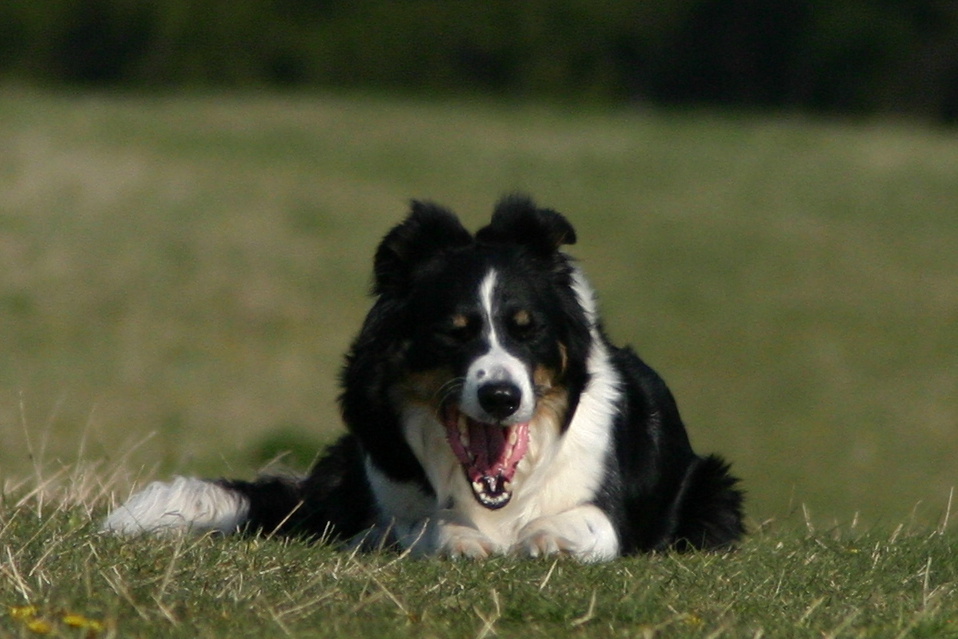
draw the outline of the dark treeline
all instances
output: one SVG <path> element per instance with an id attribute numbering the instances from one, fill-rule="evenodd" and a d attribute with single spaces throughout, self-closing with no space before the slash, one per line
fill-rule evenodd
<path id="1" fill-rule="evenodd" d="M 40 82 L 132 87 L 332 86 L 451 91 L 479 91 L 508 96 L 789 108 L 845 113 L 904 113 L 945 122 L 958 121 L 958 3 L 953 0 L 446 0 L 42 0 L 4 0 L 0 5 L 0 78 Z"/>

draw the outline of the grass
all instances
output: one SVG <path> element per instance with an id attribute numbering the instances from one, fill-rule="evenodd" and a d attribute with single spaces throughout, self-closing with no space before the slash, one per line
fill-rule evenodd
<path id="1" fill-rule="evenodd" d="M 958 251 L 958 147 L 953 132 L 890 122 L 826 122 L 792 117 L 562 109 L 474 102 L 420 102 L 362 95 L 144 96 L 48 93 L 0 88 L 0 514 L 0 633 L 32 637 L 29 622 L 48 623 L 52 633 L 133 636 L 329 634 L 673 636 L 941 636 L 954 630 L 955 540 L 944 524 L 958 459 Z M 366 311 L 371 251 L 413 196 L 448 203 L 476 228 L 500 192 L 522 188 L 569 216 L 580 233 L 575 252 L 597 286 L 609 331 L 618 342 L 630 342 L 672 385 L 698 450 L 724 453 L 744 480 L 755 535 L 731 556 L 646 556 L 597 567 L 497 559 L 491 564 L 396 561 L 396 556 L 355 557 L 280 541 L 212 540 L 125 542 L 97 537 L 92 522 L 136 483 L 172 473 L 249 477 L 279 451 L 292 448 L 296 467 L 339 431 L 335 382 L 341 356 Z M 68 627 L 70 613 L 105 626 Z"/>
<path id="2" fill-rule="evenodd" d="M 938 528 L 898 527 L 890 534 L 853 525 L 821 530 L 792 523 L 760 529 L 734 554 L 646 555 L 597 566 L 583 566 L 566 559 L 528 560 L 498 558 L 482 562 L 407 559 L 397 554 L 357 555 L 289 540 L 197 537 L 127 540 L 97 535 L 94 520 L 102 514 L 95 484 L 82 478 L 100 474 L 95 471 L 64 485 L 70 494 L 26 493 L 19 501 L 8 495 L 0 508 L 0 636 L 124 637 L 273 636 L 322 637 L 494 637 L 958 637 L 958 546 L 943 520 Z"/>

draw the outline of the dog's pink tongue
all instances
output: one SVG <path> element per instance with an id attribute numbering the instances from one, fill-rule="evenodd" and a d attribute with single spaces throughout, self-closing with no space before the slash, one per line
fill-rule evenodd
<path id="1" fill-rule="evenodd" d="M 496 474 L 497 467 L 502 466 L 505 459 L 505 441 L 504 429 L 498 427 L 479 424 L 469 420 L 470 449 L 476 454 L 472 467 L 484 475 L 491 476 Z M 479 479 L 475 476 L 470 479 Z"/>
<path id="2" fill-rule="evenodd" d="M 457 410 L 449 408 L 445 417 L 448 439 L 452 449 L 465 468 L 470 482 L 496 478 L 511 481 L 515 473 L 516 467 L 527 451 L 529 438 L 528 423 L 521 423 L 505 427 L 491 424 L 484 424 L 465 417 Z M 468 438 L 464 442 L 460 427 L 460 418 L 464 419 L 464 424 Z"/>
<path id="3" fill-rule="evenodd" d="M 528 424 L 524 423 L 506 427 L 482 424 L 468 419 L 468 428 L 470 441 L 469 450 L 474 456 L 473 461 L 467 466 L 471 481 L 478 481 L 484 478 L 503 478 L 510 481 L 515 473 L 516 467 L 524 455 L 528 444 Z"/>

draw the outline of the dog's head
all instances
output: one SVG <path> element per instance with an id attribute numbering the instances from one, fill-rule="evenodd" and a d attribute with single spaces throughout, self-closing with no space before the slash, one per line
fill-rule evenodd
<path id="1" fill-rule="evenodd" d="M 555 211 L 539 208 L 527 197 L 511 196 L 499 201 L 490 223 L 472 236 L 449 210 L 429 203 L 414 202 L 409 217 L 385 236 L 376 253 L 374 291 L 378 298 L 364 329 L 368 348 L 375 348 L 388 400 L 399 413 L 411 405 L 426 407 L 445 436 L 478 502 L 490 510 L 506 506 L 512 495 L 512 481 L 530 443 L 530 428 L 565 429 L 586 379 L 585 362 L 592 318 L 584 311 L 570 259 L 559 248 L 575 242 L 575 232 L 566 219 Z"/>

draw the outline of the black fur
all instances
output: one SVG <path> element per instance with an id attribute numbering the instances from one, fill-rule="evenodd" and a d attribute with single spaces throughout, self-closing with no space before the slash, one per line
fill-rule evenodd
<path id="1" fill-rule="evenodd" d="M 482 268 L 496 267 L 502 278 L 501 286 L 522 302 L 522 308 L 547 309 L 549 317 L 534 337 L 523 336 L 513 347 L 518 357 L 537 361 L 562 372 L 556 381 L 568 390 L 568 410 L 561 427 L 567 430 L 590 376 L 585 363 L 594 339 L 602 340 L 621 381 L 615 415 L 607 427 L 612 431 L 612 447 L 604 463 L 604 477 L 593 501 L 611 521 L 620 541 L 620 554 L 671 549 L 724 548 L 743 536 L 742 494 L 726 463 L 716 456 L 700 457 L 693 452 L 673 397 L 661 378 L 630 349 L 610 346 L 599 326 L 593 326 L 573 288 L 573 262 L 558 248 L 576 242 L 575 230 L 558 212 L 539 208 L 525 196 L 511 196 L 499 202 L 490 224 L 472 236 L 450 211 L 430 203 L 414 202 L 409 217 L 386 235 L 374 256 L 375 301 L 346 358 L 342 376 L 341 409 L 349 433 L 327 451 L 305 480 L 262 478 L 254 482 L 221 481 L 221 485 L 246 495 L 250 501 L 249 528 L 265 533 L 313 535 L 331 540 L 350 540 L 380 522 L 381 504 L 377 505 L 366 470 L 368 463 L 397 485 L 415 486 L 426 499 L 437 494 L 404 434 L 394 392 L 405 376 L 441 365 L 460 371 L 476 353 L 467 347 L 469 325 L 444 328 L 436 322 L 459 309 L 452 307 L 464 289 L 475 286 Z M 562 344 L 561 361 L 553 345 Z"/>

